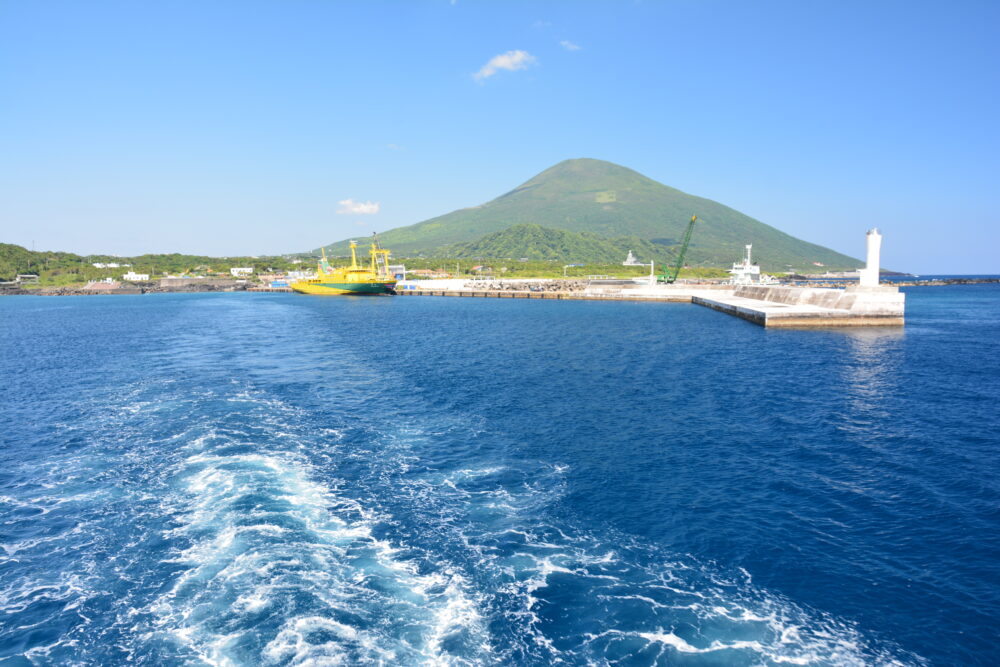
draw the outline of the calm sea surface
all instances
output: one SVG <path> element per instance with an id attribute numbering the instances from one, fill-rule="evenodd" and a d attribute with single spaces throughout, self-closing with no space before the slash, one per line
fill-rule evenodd
<path id="1" fill-rule="evenodd" d="M 694 305 L 433 298 L 319 298 L 279 293 L 0 298 L 0 665 L 512 664 L 521 665 L 997 664 L 1000 654 L 1000 285 L 908 288 L 908 323 L 904 330 L 772 331 Z"/>

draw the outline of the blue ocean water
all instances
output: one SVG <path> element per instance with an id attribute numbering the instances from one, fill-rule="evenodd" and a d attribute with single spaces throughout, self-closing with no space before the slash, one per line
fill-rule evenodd
<path id="1" fill-rule="evenodd" d="M 607 664 L 619 665 L 904 664 L 996 664 L 1000 633 L 1000 411 L 1000 285 L 910 288 L 905 330 L 771 331 L 695 305 L 434 298 L 319 298 L 279 293 L 0 298 L 0 665 Z"/>

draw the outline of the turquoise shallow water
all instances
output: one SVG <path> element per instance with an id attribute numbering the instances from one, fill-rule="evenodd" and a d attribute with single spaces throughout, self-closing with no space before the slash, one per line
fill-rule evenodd
<path id="1" fill-rule="evenodd" d="M 1000 499 L 997 396 L 1000 385 L 1000 287 L 964 286 L 909 289 L 905 330 L 771 331 L 692 305 L 430 298 L 313 298 L 296 295 L 207 294 L 0 299 L 0 446 L 0 664 L 170 665 L 425 664 L 995 664 L 1000 612 Z"/>

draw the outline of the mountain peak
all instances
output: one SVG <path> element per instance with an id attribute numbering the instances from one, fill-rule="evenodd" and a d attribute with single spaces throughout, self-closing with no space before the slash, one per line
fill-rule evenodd
<path id="1" fill-rule="evenodd" d="M 640 192 L 651 187 L 666 187 L 629 168 L 611 162 L 590 158 L 574 158 L 562 161 L 539 173 L 527 181 L 489 203 L 491 205 L 512 198 L 519 198 L 529 193 L 531 197 L 540 197 L 546 200 L 553 200 L 560 197 L 569 197 L 610 205 L 617 201 L 619 192 Z M 611 230 L 589 229 L 597 234 Z M 525 219 L 521 222 L 536 222 L 536 220 Z"/>
<path id="2" fill-rule="evenodd" d="M 580 184 L 592 182 L 599 185 L 606 185 L 615 181 L 621 181 L 636 180 L 654 182 L 641 174 L 629 168 L 607 161 L 591 158 L 575 158 L 562 161 L 539 173 L 524 184 L 548 181 L 554 179 L 571 179 Z"/>
<path id="3" fill-rule="evenodd" d="M 456 250 L 455 244 L 465 244 L 519 225 L 541 225 L 551 239 L 553 231 L 584 233 L 609 240 L 627 236 L 655 243 L 649 251 L 662 253 L 656 261 L 672 256 L 692 214 L 700 219 L 687 257 L 696 265 L 725 266 L 743 256 L 744 244 L 753 243 L 756 256 L 766 270 L 803 269 L 817 262 L 833 268 L 856 268 L 861 262 L 822 247 L 802 241 L 719 203 L 671 188 L 624 166 L 593 158 L 572 158 L 557 163 L 512 190 L 480 206 L 462 209 L 416 224 L 381 233 L 383 243 L 398 256 L 421 254 L 427 256 Z M 347 252 L 345 242 L 327 248 L 332 254 Z M 537 235 L 537 229 L 524 227 L 516 232 L 522 235 Z M 505 246 L 513 247 L 506 235 L 502 238 Z"/>

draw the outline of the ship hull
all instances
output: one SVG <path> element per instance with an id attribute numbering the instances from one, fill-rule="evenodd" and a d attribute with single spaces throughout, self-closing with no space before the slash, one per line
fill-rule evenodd
<path id="1" fill-rule="evenodd" d="M 367 295 L 390 294 L 394 293 L 395 281 L 338 282 L 338 281 L 319 280 L 297 281 L 289 285 L 295 291 L 306 294 L 321 295 Z"/>

